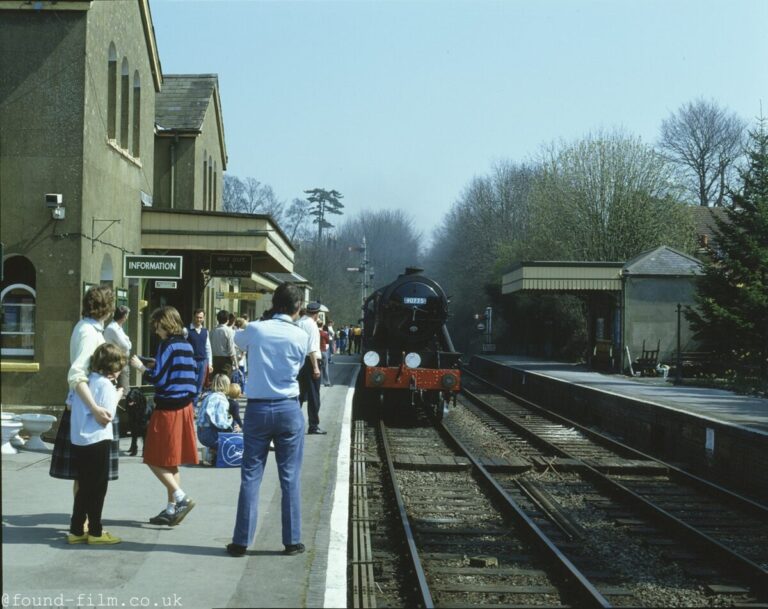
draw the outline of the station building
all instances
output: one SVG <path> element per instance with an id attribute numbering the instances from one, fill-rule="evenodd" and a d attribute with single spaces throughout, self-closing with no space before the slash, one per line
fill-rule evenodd
<path id="1" fill-rule="evenodd" d="M 681 352 L 695 350 L 696 343 L 691 329 L 682 312 L 678 318 L 677 305 L 684 309 L 695 304 L 695 280 L 702 272 L 701 260 L 667 246 L 662 246 L 642 253 L 627 262 L 524 261 L 516 263 L 502 278 L 502 295 L 512 295 L 516 293 L 567 293 L 581 296 L 586 302 L 587 314 L 588 362 L 592 368 L 612 372 L 623 372 L 629 369 L 629 363 L 639 357 L 644 350 L 658 351 L 659 363 L 672 364 L 676 348 L 679 323 Z"/>
<path id="2" fill-rule="evenodd" d="M 104 284 L 113 286 L 119 302 L 133 309 L 126 329 L 138 354 L 152 355 L 155 340 L 145 322 L 155 306 L 175 305 L 187 323 L 196 307 L 205 308 L 209 327 L 219 309 L 249 314 L 252 320 L 270 305 L 270 295 L 278 283 L 263 273 L 293 273 L 294 247 L 270 216 L 223 213 L 223 175 L 228 162 L 218 79 L 215 74 L 163 75 L 148 0 L 118 0 L 106 2 L 71 0 L 24 2 L 0 0 L 3 52 L 0 56 L 0 189 L 2 260 L 2 351 L 0 355 L 3 406 L 61 407 L 65 395 L 71 330 L 79 318 L 82 294 L 91 285 Z"/>

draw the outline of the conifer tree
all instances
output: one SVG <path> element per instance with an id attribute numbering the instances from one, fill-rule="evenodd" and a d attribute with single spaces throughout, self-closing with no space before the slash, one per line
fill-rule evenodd
<path id="1" fill-rule="evenodd" d="M 762 379 L 768 381 L 768 136 L 764 119 L 760 118 L 755 130 L 751 131 L 747 148 L 747 167 L 740 172 L 741 190 L 729 193 L 733 205 L 726 209 L 726 219 L 716 218 L 715 242 L 711 261 L 707 263 L 697 285 L 697 310 L 688 311 L 687 316 L 703 347 L 723 357 L 726 362 L 736 358 L 737 363 L 758 368 Z"/>
<path id="2" fill-rule="evenodd" d="M 326 216 L 331 213 L 341 215 L 344 206 L 340 200 L 344 197 L 341 193 L 335 190 L 327 190 L 320 188 L 316 188 L 303 191 L 309 195 L 306 199 L 311 203 L 309 214 L 315 216 L 313 223 L 318 224 L 318 243 L 322 243 L 322 237 L 323 229 L 334 227 L 330 222 L 326 220 Z"/>

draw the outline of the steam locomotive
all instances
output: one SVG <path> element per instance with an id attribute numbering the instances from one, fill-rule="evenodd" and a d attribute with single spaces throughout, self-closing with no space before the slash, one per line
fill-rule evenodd
<path id="1" fill-rule="evenodd" d="M 378 397 L 384 405 L 421 403 L 431 408 L 437 416 L 441 417 L 447 404 L 460 391 L 461 377 L 459 366 L 460 354 L 455 351 L 445 324 L 448 314 L 448 299 L 442 289 L 436 282 L 421 274 L 423 269 L 410 267 L 393 282 L 376 290 L 363 304 L 363 386 Z"/>

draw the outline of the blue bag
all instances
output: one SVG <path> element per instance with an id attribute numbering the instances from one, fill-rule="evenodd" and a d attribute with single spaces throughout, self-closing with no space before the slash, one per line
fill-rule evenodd
<path id="1" fill-rule="evenodd" d="M 216 467 L 240 467 L 242 463 L 243 449 L 243 435 L 238 433 L 220 432 L 218 435 L 218 449 L 217 454 Z"/>

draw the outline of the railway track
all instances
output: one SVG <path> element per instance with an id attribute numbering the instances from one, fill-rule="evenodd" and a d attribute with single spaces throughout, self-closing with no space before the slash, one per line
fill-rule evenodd
<path id="1" fill-rule="evenodd" d="M 734 496 L 697 505 L 699 495 L 682 494 L 669 467 L 638 453 L 607 445 L 568 423 L 550 421 L 541 413 L 517 410 L 503 415 L 497 402 L 493 416 L 478 406 L 467 406 L 449 414 L 440 430 L 420 424 L 392 425 L 358 423 L 369 443 L 357 452 L 367 455 L 354 468 L 364 472 L 376 466 L 382 486 L 391 484 L 390 490 L 376 492 L 376 502 L 393 501 L 389 513 L 399 515 L 397 526 L 388 521 L 383 551 L 381 534 L 367 558 L 358 556 L 352 606 L 469 606 L 765 606 L 765 570 L 761 563 L 764 550 L 760 539 L 753 545 L 741 536 L 742 526 L 723 527 L 721 518 L 751 518 L 746 529 L 761 521 L 760 506 L 742 506 Z M 401 600 L 393 601 L 378 582 L 401 582 Z M 529 424 L 525 432 L 508 422 L 514 417 Z M 508 397 L 484 395 L 490 401 L 509 401 Z M 685 491 L 702 493 L 695 481 Z M 354 547 L 365 547 L 359 534 Z M 612 485 L 628 487 L 617 492 Z M 473 399 L 483 401 L 478 390 Z M 398 530 L 402 541 L 393 541 Z M 610 482 L 594 477 L 593 471 Z"/>
<path id="2" fill-rule="evenodd" d="M 549 467 L 578 473 L 582 480 L 594 488 L 588 492 L 594 508 L 603 507 L 617 514 L 617 523 L 632 527 L 651 538 L 659 531 L 664 531 L 697 548 L 696 552 L 667 550 L 669 554 L 692 563 L 697 552 L 711 557 L 709 568 L 691 567 L 690 571 L 702 573 L 730 570 L 732 576 L 742 581 L 742 586 L 712 584 L 713 591 L 735 591 L 741 589 L 747 595 L 765 596 L 768 585 L 768 511 L 766 507 L 648 456 L 631 448 L 521 400 L 514 400 L 505 391 L 479 384 L 465 375 L 465 393 L 475 406 L 478 419 L 502 439 L 501 452 L 518 456 L 534 468 Z M 671 542 L 655 539 L 659 547 Z"/>

